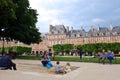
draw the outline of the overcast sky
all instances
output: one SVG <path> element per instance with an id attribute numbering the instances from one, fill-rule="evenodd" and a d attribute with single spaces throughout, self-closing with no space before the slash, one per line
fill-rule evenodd
<path id="1" fill-rule="evenodd" d="M 113 26 L 117 26 L 120 25 L 120 0 L 29 0 L 30 4 L 30 6 L 34 9 L 36 9 L 39 15 L 38 17 L 38 21 L 36 25 L 39 29 L 40 32 L 49 32 L 49 26 L 50 24 L 55 25 L 59 25 L 63 24 L 63 25 L 71 27 L 71 26 L 75 29 L 80 29 L 81 27 L 82 26 L 86 31 L 89 30 L 91 25 L 94 25 L 92 26 L 97 27 L 99 24 L 102 27 L 109 27 L 109 26 L 111 22 Z"/>

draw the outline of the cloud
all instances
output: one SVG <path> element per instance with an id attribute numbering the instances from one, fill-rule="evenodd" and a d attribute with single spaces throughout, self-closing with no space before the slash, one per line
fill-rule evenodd
<path id="1" fill-rule="evenodd" d="M 69 3 L 73 3 L 78 1 L 80 0 L 73 0 L 67 1 L 69 0 L 47 0 L 48 3 L 60 3 L 58 4 L 62 3 L 69 4 Z M 47 2 L 45 0 L 43 1 Z"/>
<path id="2" fill-rule="evenodd" d="M 103 19 L 98 18 L 94 18 L 93 20 L 92 18 L 92 22 L 97 23 L 105 22 L 105 20 Z"/>
<path id="3" fill-rule="evenodd" d="M 38 18 L 37 27 L 40 27 L 40 32 L 48 32 L 49 30 L 49 26 L 50 24 L 55 25 L 64 24 L 62 25 L 73 26 L 75 28 L 82 26 L 84 27 L 84 25 L 87 30 L 89 26 L 98 24 L 102 25 L 103 24 L 106 26 L 105 24 L 107 24 L 111 22 L 117 24 L 120 20 L 120 16 L 119 14 L 120 10 L 119 5 L 120 1 L 118 0 L 114 1 L 106 0 L 96 0 L 98 1 L 92 0 L 34 0 L 29 0 L 30 2 L 30 6 L 34 9 L 36 9 L 39 15 Z"/>
<path id="4" fill-rule="evenodd" d="M 114 13 L 120 13 L 120 8 L 118 8 L 114 10 Z"/>
<path id="5" fill-rule="evenodd" d="M 68 7 L 73 7 L 71 6 L 67 6 L 69 3 L 69 5 L 74 3 L 80 0 L 69 0 L 71 1 L 63 0 L 46 0 L 48 1 L 44 0 L 35 0 L 37 1 L 30 0 L 30 5 L 33 9 L 37 9 L 38 15 L 39 13 L 38 18 L 37 27 L 39 28 L 40 26 L 40 32 L 41 30 L 43 31 L 42 32 L 46 31 L 47 27 L 49 30 L 48 26 L 51 25 L 49 24 L 56 25 L 62 24 L 67 25 L 69 24 L 70 25 L 74 24 L 72 22 L 68 20 L 70 17 L 67 19 L 65 19 L 65 17 L 67 17 L 69 13 Z M 44 30 L 41 29 L 46 29 Z M 45 28 L 42 28 L 43 27 Z"/>
<path id="6" fill-rule="evenodd" d="M 43 22 L 55 19 L 55 18 L 61 14 L 63 12 L 60 10 L 54 9 L 48 10 L 50 9 L 40 8 L 38 10 L 39 16 L 39 20 Z"/>

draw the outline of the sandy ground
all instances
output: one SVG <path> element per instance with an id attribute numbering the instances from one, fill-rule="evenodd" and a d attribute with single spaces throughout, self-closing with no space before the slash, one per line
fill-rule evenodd
<path id="1" fill-rule="evenodd" d="M 44 68 L 39 60 L 13 60 L 17 65 L 17 71 L 11 70 L 0 70 L 0 80 L 120 80 L 120 64 L 105 64 L 105 65 L 97 63 L 90 63 L 74 62 L 70 62 L 71 66 L 73 66 L 80 67 L 76 69 L 69 73 L 62 75 L 54 74 L 53 69 L 54 71 L 54 67 L 53 67 L 50 69 Z M 60 62 L 63 67 L 66 63 L 67 62 L 65 62 Z M 53 60 L 52 64 L 55 65 L 55 63 Z"/>

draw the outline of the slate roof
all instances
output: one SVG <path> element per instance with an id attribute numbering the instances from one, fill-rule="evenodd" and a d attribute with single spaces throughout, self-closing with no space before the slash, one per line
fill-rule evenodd
<path id="1" fill-rule="evenodd" d="M 47 33 L 41 33 L 41 38 L 45 39 L 46 37 L 47 39 Z"/>
<path id="2" fill-rule="evenodd" d="M 55 26 L 51 26 L 50 34 L 62 34 L 66 33 L 66 29 L 64 25 L 57 25 Z"/>
<path id="3" fill-rule="evenodd" d="M 115 26 L 114 28 L 113 26 L 112 32 L 117 32 L 115 33 L 120 34 L 120 26 Z"/>
<path id="4" fill-rule="evenodd" d="M 68 32 L 64 25 L 57 25 L 55 26 L 51 26 L 49 34 L 66 34 L 68 38 L 69 37 L 73 38 L 76 37 L 82 37 L 95 36 L 107 36 L 120 34 L 120 26 L 116 26 L 112 28 L 102 27 L 95 28 L 92 26 L 90 30 L 87 32 L 83 29 L 78 30 L 74 30 L 73 28 L 70 30 Z"/>

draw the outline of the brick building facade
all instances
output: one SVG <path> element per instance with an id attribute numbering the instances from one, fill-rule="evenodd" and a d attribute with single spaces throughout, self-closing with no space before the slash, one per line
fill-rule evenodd
<path id="1" fill-rule="evenodd" d="M 45 33 L 40 36 L 42 36 L 42 40 L 44 40 L 38 44 L 34 44 L 30 45 L 32 46 L 32 50 L 35 54 L 36 52 L 39 53 L 41 51 L 49 51 L 47 50 L 52 49 L 52 46 L 56 44 L 76 44 L 74 45 L 81 44 L 96 43 L 106 42 L 104 43 L 120 42 L 120 26 L 116 26 L 114 27 L 110 24 L 109 28 L 103 27 L 99 27 L 99 26 L 96 28 L 95 29 L 92 25 L 91 28 L 90 27 L 89 31 L 85 31 L 82 27 L 78 30 L 74 30 L 72 26 L 70 30 L 68 26 L 66 27 L 63 25 L 55 25 L 57 26 L 50 25 L 49 28 L 49 33 Z"/>

